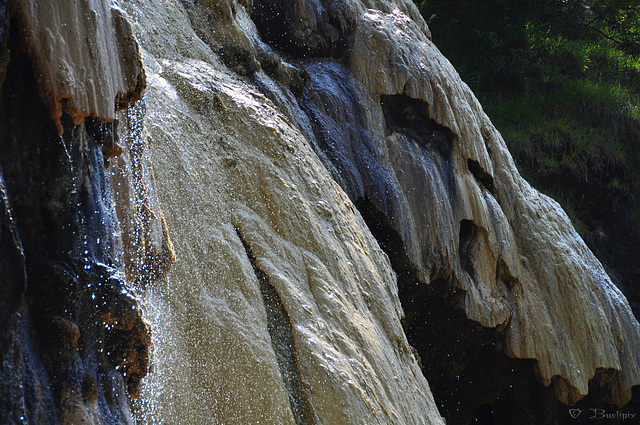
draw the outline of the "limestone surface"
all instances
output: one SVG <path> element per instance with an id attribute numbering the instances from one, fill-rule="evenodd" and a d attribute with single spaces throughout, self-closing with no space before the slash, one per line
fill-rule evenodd
<path id="1" fill-rule="evenodd" d="M 187 408 L 194 415 L 206 411 L 221 419 L 254 417 L 256 406 L 268 406 L 288 418 L 289 411 L 276 364 L 260 303 L 259 280 L 264 279 L 275 289 L 290 320 L 294 354 L 309 418 L 338 423 L 357 416 L 364 422 L 426 417 L 400 405 L 420 406 L 420 412 L 435 412 L 426 384 L 419 378 L 399 326 L 402 314 L 397 302 L 393 275 L 353 204 L 366 197 L 386 216 L 423 284 L 445 280 L 469 319 L 504 333 L 502 350 L 511 357 L 536 360 L 538 376 L 543 385 L 554 384 L 558 399 L 571 404 L 587 394 L 589 379 L 608 370 L 602 383 L 611 401 L 623 406 L 630 398 L 631 387 L 640 383 L 638 352 L 640 337 L 638 325 L 625 299 L 584 244 L 557 203 L 532 188 L 519 175 L 503 141 L 474 96 L 430 40 L 428 29 L 411 3 L 362 4 L 297 2 L 292 10 L 291 40 L 271 37 L 276 28 L 260 22 L 254 13 L 259 4 L 154 2 L 142 4 L 130 0 L 124 7 L 135 18 L 149 77 L 147 124 L 153 136 L 160 200 L 166 210 L 169 228 L 181 229 L 175 239 L 179 259 L 168 290 L 173 301 L 173 351 L 191 351 L 192 367 L 212 373 L 182 386 L 214 400 L 243 399 L 235 408 L 219 401 Z M 217 353 L 214 361 L 192 351 L 193 338 Z M 346 42 L 344 52 L 321 48 L 333 35 Z M 212 338 L 225 342 L 232 352 L 220 352 Z M 324 15 L 337 30 L 335 34 L 320 25 Z M 396 391 L 413 400 L 409 405 L 396 399 Z M 295 75 L 301 76 L 303 88 L 294 88 Z M 247 392 L 236 393 L 238 378 Z M 314 35 L 308 45 L 300 32 Z M 261 381 L 243 378 L 255 374 Z"/>
<path id="2" fill-rule="evenodd" d="M 361 292 L 372 279 L 348 273 L 345 264 L 367 264 L 341 257 L 339 246 L 354 247 L 352 226 L 369 235 L 361 221 L 319 226 L 319 217 L 340 217 L 333 208 L 350 204 L 341 192 L 323 193 L 338 182 L 354 203 L 367 197 L 387 217 L 393 230 L 398 233 L 423 285 L 440 278 L 448 282 L 469 319 L 504 333 L 503 351 L 511 357 L 537 360 L 538 377 L 546 386 L 554 382 L 558 399 L 571 404 L 588 393 L 588 381 L 601 371 L 615 371 L 602 380 L 611 401 L 623 406 L 629 399 L 631 387 L 640 383 L 638 355 L 640 332 L 626 301 L 572 227 L 565 213 L 553 200 L 537 192 L 520 177 L 502 139 L 467 86 L 430 40 L 428 30 L 412 5 L 404 3 L 376 5 L 335 3 L 333 11 L 347 23 L 336 27 L 346 43 L 344 53 L 322 50 L 320 38 L 305 46 L 304 38 L 292 34 L 293 52 L 303 59 L 287 59 L 287 40 L 272 39 L 281 54 L 262 41 L 274 28 L 258 23 L 259 33 L 248 15 L 259 6 L 230 3 L 226 13 L 203 3 L 184 6 L 166 2 L 146 6 L 131 2 L 125 7 L 138 21 L 137 29 L 150 76 L 149 126 L 156 139 L 160 196 L 169 211 L 174 198 L 197 187 L 187 210 L 168 212 L 169 227 L 177 226 L 186 236 L 191 211 L 198 216 L 198 228 L 234 240 L 233 227 L 255 257 L 255 265 L 276 289 L 291 320 L 298 368 L 313 408 L 322 405 L 313 387 L 320 382 L 312 349 L 303 347 L 301 335 L 323 334 L 306 322 L 319 314 L 332 330 L 334 324 L 318 310 L 306 310 L 318 296 L 311 281 L 318 266 L 301 268 L 295 260 L 303 249 L 328 271 L 331 293 L 344 295 L 346 282 L 360 282 L 352 291 Z M 330 38 L 320 27 L 324 3 L 296 3 L 292 29 Z M 296 98 L 287 69 L 297 70 L 304 78 L 303 96 Z M 225 287 L 234 273 L 211 266 L 207 273 L 224 276 L 219 284 Z M 180 179 L 172 172 L 179 157 L 186 157 Z M 181 18 L 180 32 L 169 31 L 165 22 Z M 218 18 L 208 27 L 201 25 L 205 14 Z M 330 312 L 342 311 L 346 320 L 352 313 L 346 304 Z M 326 213 L 310 207 L 316 200 L 329 209 Z M 319 159 L 332 175 L 314 175 L 322 170 Z M 190 252 L 193 236 L 179 251 Z M 388 270 L 388 264 L 375 259 L 376 266 Z M 348 380 L 351 372 L 334 371 Z M 195 139 L 200 140 L 197 148 L 186 144 Z M 357 248 L 372 255 L 371 246 Z"/>
<path id="3" fill-rule="evenodd" d="M 505 326 L 505 351 L 510 357 L 536 359 L 539 377 L 546 386 L 554 380 L 557 395 L 564 403 L 573 403 L 588 393 L 588 381 L 601 370 L 615 370 L 613 377 L 603 380 L 611 401 L 621 406 L 630 399 L 632 386 L 640 382 L 640 329 L 624 296 L 612 283 L 595 257 L 587 248 L 557 203 L 534 189 L 520 176 L 502 139 L 467 86 L 415 22 L 397 11 L 390 13 L 369 10 L 359 21 L 346 65 L 370 93 L 381 97 L 383 110 L 385 96 L 402 96 L 425 102 L 423 116 L 406 106 L 400 118 L 387 111 L 387 123 L 396 121 L 384 134 L 373 134 L 368 142 L 381 151 L 374 165 L 359 166 L 359 173 L 374 181 L 384 172 L 384 181 L 393 182 L 383 193 L 379 188 L 351 194 L 352 197 L 368 196 L 381 201 L 379 208 L 387 213 L 393 227 L 402 237 L 408 254 L 424 284 L 445 274 L 452 284 L 464 291 L 463 305 L 468 317 L 488 327 Z M 416 137 L 402 130 L 417 118 L 406 115 L 414 113 L 421 120 L 430 119 L 449 132 L 450 145 L 445 152 L 433 153 L 434 135 L 421 135 L 428 148 L 415 148 Z M 352 146 L 358 139 L 348 138 L 344 152 L 362 152 L 362 146 Z"/>
<path id="4" fill-rule="evenodd" d="M 49 411 L 59 411 L 62 423 L 132 423 L 126 396 L 141 397 L 132 405 L 136 420 L 143 423 L 378 424 L 445 424 L 424 373 L 431 365 L 408 344 L 398 281 L 404 271 L 418 288 L 443 287 L 443 296 L 477 326 L 499 335 L 495 352 L 535 364 L 536 378 L 564 403 L 572 405 L 588 393 L 590 380 L 608 401 L 624 406 L 640 381 L 640 327 L 622 293 L 613 284 L 557 203 L 522 180 L 502 139 L 473 94 L 431 41 L 429 28 L 409 0 L 253 0 L 123 0 L 119 3 L 96 0 L 46 2 L 24 0 L 11 2 L 14 26 L 8 42 L 2 29 L 1 90 L 0 251 L 15 262 L 1 269 L 4 312 L 0 319 L 2 393 L 8 401 L 0 417 L 15 420 L 30 413 L 45 423 Z M 401 258 L 407 270 L 393 269 L 390 257 Z M 144 296 L 144 320 L 135 293 Z M 37 141 L 32 151 L 23 148 L 23 141 Z M 141 384 L 151 358 L 153 372 Z M 35 337 L 50 351 L 39 353 Z M 36 179 L 45 169 L 51 178 Z"/>
<path id="5" fill-rule="evenodd" d="M 396 279 L 387 259 L 344 191 L 334 182 L 300 130 L 289 117 L 251 83 L 239 77 L 220 59 L 218 45 L 207 44 L 191 29 L 198 16 L 191 16 L 180 2 L 128 2 L 123 5 L 136 21 L 148 78 L 146 126 L 153 137 L 152 154 L 159 197 L 178 257 L 165 286 L 148 291 L 149 308 L 156 313 L 155 344 L 165 351 L 141 398 L 147 420 L 153 423 L 174 414 L 184 423 L 200 423 L 214 418 L 217 423 L 442 423 L 427 383 L 401 327 L 402 310 L 397 295 Z M 220 25 L 249 28 L 245 39 L 258 39 L 245 8 L 236 4 L 236 13 L 221 19 Z M 265 83 L 279 91 L 277 84 L 260 71 Z M 288 91 L 280 94 L 294 99 Z"/>
<path id="6" fill-rule="evenodd" d="M 138 45 L 132 33 L 130 24 L 116 3 L 103 0 L 57 1 L 20 0 L 12 3 L 13 9 L 11 13 L 19 25 L 21 38 L 32 61 L 40 95 L 61 135 L 62 127 L 60 120 L 63 112 L 69 115 L 77 126 L 87 115 L 113 121 L 116 110 L 139 98 L 144 87 L 144 69 L 138 53 Z"/>

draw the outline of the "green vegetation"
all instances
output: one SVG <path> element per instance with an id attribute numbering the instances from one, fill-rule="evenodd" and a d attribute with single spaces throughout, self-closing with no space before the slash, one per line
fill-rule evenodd
<path id="1" fill-rule="evenodd" d="M 450 60 L 479 98 L 485 109 L 506 140 L 522 174 L 538 188 L 556 198 L 569 213 L 577 229 L 589 241 L 591 234 L 605 223 L 627 237 L 640 234 L 640 63 L 640 6 L 636 0 L 502 0 L 475 1 L 426 0 L 417 2 L 432 31 L 434 42 Z"/>

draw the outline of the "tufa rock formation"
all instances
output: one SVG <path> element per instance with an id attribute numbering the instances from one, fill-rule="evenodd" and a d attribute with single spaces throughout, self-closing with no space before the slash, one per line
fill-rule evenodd
<path id="1" fill-rule="evenodd" d="M 137 423 L 410 424 L 560 424 L 569 421 L 569 405 L 624 410 L 640 382 L 640 328 L 622 292 L 616 288 L 556 202 L 533 189 L 519 175 L 503 141 L 473 95 L 432 42 L 426 24 L 411 1 L 225 0 L 66 1 L 3 1 L 0 60 L 0 268 L 1 422 L 6 423 L 133 423 Z"/>
<path id="2" fill-rule="evenodd" d="M 116 111 L 132 107 L 126 103 L 139 100 L 145 79 L 136 41 L 122 11 L 103 2 L 21 2 L 2 3 L 2 58 L 0 98 L 0 187 L 2 210 L 0 217 L 0 292 L 2 296 L 0 318 L 0 422 L 29 424 L 134 423 L 129 408 L 129 397 L 136 398 L 149 367 L 150 329 L 144 318 L 133 282 L 158 278 L 171 260 L 170 243 L 163 235 L 159 209 L 153 210 L 153 195 L 141 184 L 147 179 L 122 177 L 116 185 L 110 160 L 116 145 Z M 141 169 L 145 168 L 145 138 L 136 138 L 118 160 L 134 162 Z M 147 261 L 147 271 L 135 267 L 136 242 L 159 261 Z M 137 228 L 127 225 L 128 238 L 122 238 L 122 226 L 137 219 Z M 124 185 L 138 197 L 125 197 Z M 122 133 L 131 134 L 131 126 Z"/>

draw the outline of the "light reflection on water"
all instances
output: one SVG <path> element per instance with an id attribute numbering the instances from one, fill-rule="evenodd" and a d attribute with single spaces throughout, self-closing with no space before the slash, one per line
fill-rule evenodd
<path id="1" fill-rule="evenodd" d="M 146 318 L 150 323 L 152 330 L 152 344 L 150 356 L 150 373 L 142 382 L 141 390 L 139 399 L 133 401 L 131 405 L 136 424 L 161 424 L 171 417 L 173 392 L 170 370 L 175 360 L 174 355 L 177 348 L 172 333 L 173 325 L 172 320 L 173 314 L 168 295 L 163 288 L 149 286 L 145 291 L 144 295 L 143 308 Z M 165 289 L 171 287 L 170 280 L 167 276 Z"/>

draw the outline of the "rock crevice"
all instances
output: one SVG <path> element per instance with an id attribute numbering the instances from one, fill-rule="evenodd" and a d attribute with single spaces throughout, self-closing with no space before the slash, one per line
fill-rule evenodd
<path id="1" fill-rule="evenodd" d="M 296 425 L 312 425 L 316 423 L 313 418 L 313 411 L 310 407 L 307 392 L 300 378 L 297 363 L 291 326 L 291 321 L 279 295 L 276 290 L 269 282 L 268 275 L 257 266 L 255 257 L 251 248 L 242 236 L 240 230 L 236 228 L 236 232 L 242 243 L 253 268 L 259 285 L 267 316 L 267 325 L 274 353 L 275 353 L 283 383 L 289 395 L 291 410 Z"/>
<path id="2" fill-rule="evenodd" d="M 12 2 L 11 17 L 6 17 L 6 1 L 0 0 L 0 39 L 0 260 L 1 422 L 14 423 L 26 417 L 33 423 L 132 423 L 128 396 L 144 398 L 137 411 L 140 421 L 196 423 L 403 423 L 441 425 L 444 416 L 452 423 L 564 423 L 568 404 L 625 405 L 640 382 L 640 327 L 627 302 L 577 234 L 561 207 L 522 180 L 502 139 L 467 86 L 430 40 L 429 30 L 414 4 L 407 0 L 318 1 L 314 0 L 122 0 L 119 6 L 104 0 L 50 3 L 32 0 Z M 139 305 L 144 298 L 156 327 L 153 335 Z M 152 339 L 158 348 L 155 359 L 148 356 Z M 143 380 L 152 361 L 158 371 Z"/>

